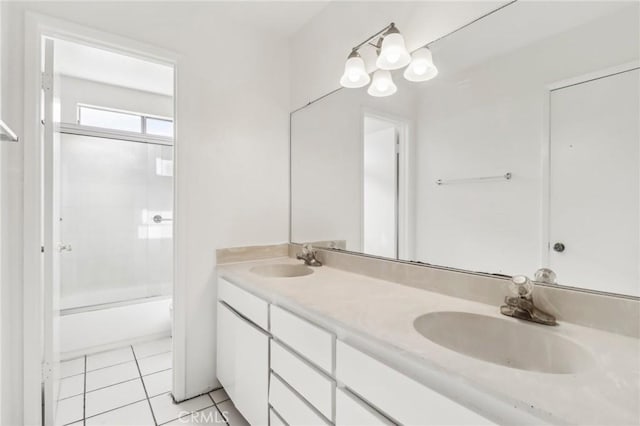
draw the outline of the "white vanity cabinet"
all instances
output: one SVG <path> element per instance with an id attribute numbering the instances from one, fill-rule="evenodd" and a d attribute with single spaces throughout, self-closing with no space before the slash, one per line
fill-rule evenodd
<path id="1" fill-rule="evenodd" d="M 332 377 L 334 366 L 334 355 L 335 336 L 323 329 L 278 306 L 270 305 L 270 311 L 272 340 L 271 345 L 271 370 L 273 374 L 271 379 L 269 401 L 273 408 L 287 424 L 323 425 L 332 424 L 334 416 L 335 381 Z"/>
<path id="2" fill-rule="evenodd" d="M 217 366 L 218 378 L 242 415 L 254 426 L 273 425 L 343 425 L 347 426 L 404 424 L 411 425 L 492 425 L 487 419 L 379 361 L 373 356 L 337 339 L 335 335 L 315 324 L 281 307 L 272 304 L 220 278 L 219 282 Z"/>
<path id="3" fill-rule="evenodd" d="M 268 425 L 269 346 L 270 337 L 267 331 L 247 319 L 251 318 L 268 325 L 268 303 L 220 278 L 219 283 L 219 299 L 217 307 L 217 366 L 218 378 L 239 411 L 253 425 Z"/>

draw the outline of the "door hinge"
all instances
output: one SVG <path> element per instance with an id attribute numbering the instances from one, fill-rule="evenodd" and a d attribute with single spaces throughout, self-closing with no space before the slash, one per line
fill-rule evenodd
<path id="1" fill-rule="evenodd" d="M 41 253 L 44 253 L 45 251 L 45 247 L 43 246 L 41 246 Z"/>
<path id="2" fill-rule="evenodd" d="M 50 73 L 43 72 L 41 76 L 42 85 L 42 89 L 46 91 L 50 91 L 52 89 L 53 83 L 53 77 Z"/>
<path id="3" fill-rule="evenodd" d="M 48 361 L 43 361 L 41 365 L 41 372 L 42 382 L 44 382 L 50 378 L 52 373 L 51 365 Z"/>

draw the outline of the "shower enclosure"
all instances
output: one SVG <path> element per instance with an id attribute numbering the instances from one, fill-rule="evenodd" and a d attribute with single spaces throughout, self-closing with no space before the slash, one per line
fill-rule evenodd
<path id="1" fill-rule="evenodd" d="M 62 353 L 71 352 L 136 337 L 126 334 L 141 326 L 133 335 L 157 334 L 170 330 L 169 304 L 172 291 L 173 243 L 173 146 L 168 143 L 143 142 L 62 132 L 60 136 L 60 178 L 61 279 L 60 302 L 62 326 Z M 122 327 L 113 327 L 119 321 L 128 322 Z"/>

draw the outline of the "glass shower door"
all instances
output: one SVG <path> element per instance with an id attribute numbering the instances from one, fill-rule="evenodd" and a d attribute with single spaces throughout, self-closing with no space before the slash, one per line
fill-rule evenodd
<path id="1" fill-rule="evenodd" d="M 61 191 L 61 226 L 62 240 L 68 249 L 62 253 L 61 270 L 61 309 L 70 309 L 101 305 L 171 294 L 172 271 L 173 199 L 172 170 L 173 148 L 168 146 L 72 134 L 62 134 L 61 139 L 62 186 Z"/>

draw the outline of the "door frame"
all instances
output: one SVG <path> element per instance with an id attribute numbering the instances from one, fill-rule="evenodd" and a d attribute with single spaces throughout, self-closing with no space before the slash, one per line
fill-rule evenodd
<path id="1" fill-rule="evenodd" d="M 566 79 L 556 81 L 546 85 L 543 90 L 543 98 L 541 152 L 541 172 L 542 174 L 540 192 L 541 196 L 540 211 L 540 244 L 539 263 L 540 267 L 545 267 L 549 265 L 550 257 L 550 221 L 551 205 L 550 200 L 551 170 L 550 166 L 551 140 L 551 125 L 550 121 L 551 113 L 551 95 L 554 91 L 565 88 L 618 74 L 640 68 L 640 60 L 636 60 Z"/>
<path id="2" fill-rule="evenodd" d="M 174 90 L 173 97 L 174 119 L 174 186 L 173 291 L 174 317 L 173 322 L 173 391 L 176 401 L 186 397 L 186 303 L 185 271 L 178 259 L 184 245 L 184 237 L 180 231 L 186 227 L 178 208 L 178 172 L 177 168 L 179 152 L 177 87 L 179 56 L 173 52 L 116 35 L 95 30 L 66 21 L 33 12 L 27 11 L 25 17 L 24 40 L 24 146 L 23 283 L 23 408 L 24 425 L 40 425 L 43 419 L 42 400 L 42 357 L 44 346 L 43 332 L 44 328 L 43 291 L 46 280 L 44 276 L 42 246 L 43 221 L 42 184 L 42 168 L 44 161 L 41 146 L 43 131 L 40 121 L 42 53 L 42 40 L 46 38 L 60 39 L 104 49 L 173 67 L 174 71 Z"/>
<path id="3" fill-rule="evenodd" d="M 396 214 L 396 227 L 397 231 L 396 244 L 397 260 L 402 259 L 410 260 L 413 256 L 414 238 L 414 220 L 413 197 L 409 196 L 414 192 L 412 175 L 413 171 L 412 160 L 414 158 L 413 147 L 411 143 L 412 127 L 412 121 L 405 117 L 391 114 L 368 107 L 363 107 L 360 116 L 360 140 L 359 144 L 360 160 L 360 211 L 359 215 L 360 221 L 360 248 L 364 248 L 364 160 L 365 138 L 364 119 L 369 117 L 397 124 L 398 134 L 399 154 L 397 175 Z"/>

